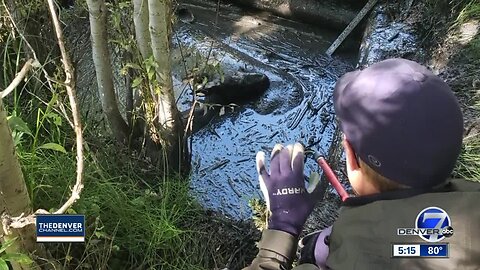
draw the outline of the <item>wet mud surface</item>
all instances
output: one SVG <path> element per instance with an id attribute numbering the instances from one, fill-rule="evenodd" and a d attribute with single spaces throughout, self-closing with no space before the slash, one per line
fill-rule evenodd
<path id="1" fill-rule="evenodd" d="M 418 39 L 413 26 L 404 22 L 405 18 L 399 19 L 394 19 L 389 16 L 389 12 L 396 7 L 387 5 L 377 5 L 373 10 L 368 19 L 363 39 L 360 47 L 359 54 L 358 66 L 365 67 L 388 58 L 399 57 L 414 60 L 420 58 L 424 53 L 420 48 Z M 407 5 L 399 7 L 407 12 L 411 8 Z"/>
<path id="2" fill-rule="evenodd" d="M 292 143 L 299 141 L 326 155 L 331 152 L 332 143 L 337 139 L 336 125 L 332 101 L 332 92 L 337 78 L 353 68 L 356 54 L 337 55 L 334 59 L 323 54 L 338 33 L 260 13 L 246 12 L 231 6 L 220 6 L 220 12 L 217 17 L 214 5 L 190 2 L 180 4 L 191 12 L 195 18 L 191 23 L 177 23 L 174 38 L 176 50 L 182 49 L 182 57 L 191 48 L 196 48 L 200 54 L 218 60 L 226 73 L 236 71 L 261 73 L 269 76 L 270 86 L 263 95 L 247 104 L 237 107 L 233 111 L 228 109 L 224 115 L 216 115 L 200 130 L 192 135 L 191 140 L 192 163 L 191 186 L 194 196 L 206 207 L 237 219 L 249 218 L 252 212 L 247 202 L 253 198 L 261 198 L 255 166 L 255 156 L 257 151 L 262 150 L 268 154 L 276 143 Z M 177 81 L 176 87 L 180 96 L 178 103 L 180 110 L 187 110 L 191 104 L 192 90 L 182 82 L 181 62 L 178 58 L 173 61 L 179 63 L 176 67 Z M 333 220 L 339 202 L 334 189 L 328 188 L 324 200 L 317 209 L 318 215 L 327 216 L 326 222 Z M 305 174 L 309 175 L 311 171 L 320 171 L 312 160 L 307 160 Z"/>

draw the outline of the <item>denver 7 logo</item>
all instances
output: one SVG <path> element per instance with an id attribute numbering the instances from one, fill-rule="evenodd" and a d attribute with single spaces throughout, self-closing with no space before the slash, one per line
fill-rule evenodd
<path id="1" fill-rule="evenodd" d="M 450 237 L 453 233 L 453 229 L 451 226 L 451 221 L 449 216 L 446 211 L 440 208 L 436 207 L 429 207 L 422 210 L 418 215 L 415 223 L 417 229 L 431 229 L 426 231 L 426 233 L 418 235 L 424 240 L 430 242 L 437 242 L 442 240 L 446 237 Z"/>

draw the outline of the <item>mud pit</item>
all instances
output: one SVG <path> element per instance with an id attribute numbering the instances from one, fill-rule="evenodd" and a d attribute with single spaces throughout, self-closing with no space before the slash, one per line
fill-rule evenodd
<path id="1" fill-rule="evenodd" d="M 181 4 L 195 15 L 194 23 L 178 23 L 173 40 L 177 48 L 196 48 L 204 56 L 208 55 L 221 62 L 222 67 L 227 72 L 236 71 L 264 73 L 270 80 L 270 87 L 259 99 L 238 107 L 232 112 L 227 109 L 225 114 L 221 116 L 217 115 L 200 130 L 192 135 L 192 161 L 191 186 L 193 194 L 206 207 L 237 219 L 245 219 L 251 217 L 251 210 L 247 202 L 253 198 L 261 198 L 255 167 L 255 153 L 261 149 L 269 154 L 275 143 L 291 143 L 299 141 L 325 154 L 331 153 L 333 142 L 337 139 L 332 100 L 332 93 L 334 85 L 339 76 L 352 69 L 358 49 L 353 41 L 347 41 L 346 51 L 355 52 L 348 54 L 340 51 L 333 59 L 323 54 L 338 33 L 283 19 L 264 13 L 247 12 L 232 6 L 220 6 L 220 14 L 216 16 L 215 5 L 193 2 Z M 326 223 L 333 219 L 338 205 L 338 197 L 333 189 L 328 187 L 324 201 L 319 207 L 320 215 L 329 216 L 322 219 Z M 179 106 L 181 110 L 189 109 L 192 92 L 188 87 L 179 98 Z M 314 161 L 306 161 L 305 175 L 309 175 L 311 171 L 319 171 Z M 187 86 L 181 84 L 181 75 L 177 82 L 177 89 L 183 89 Z"/>

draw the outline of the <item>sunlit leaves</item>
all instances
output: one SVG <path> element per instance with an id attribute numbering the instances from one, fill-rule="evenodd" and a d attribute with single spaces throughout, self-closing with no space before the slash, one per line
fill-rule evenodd
<path id="1" fill-rule="evenodd" d="M 38 147 L 38 149 L 47 149 L 59 152 L 65 153 L 65 154 L 67 153 L 64 147 L 56 143 L 46 143 Z"/>

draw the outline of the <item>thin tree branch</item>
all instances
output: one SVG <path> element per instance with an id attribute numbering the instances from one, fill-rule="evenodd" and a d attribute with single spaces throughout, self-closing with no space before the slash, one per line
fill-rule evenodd
<path id="1" fill-rule="evenodd" d="M 83 172 L 84 166 L 83 143 L 83 138 L 81 122 L 79 110 L 77 106 L 76 93 L 76 82 L 74 76 L 74 68 L 65 48 L 63 34 L 55 8 L 54 0 L 47 0 L 50 12 L 54 26 L 60 51 L 61 51 L 62 61 L 66 75 L 65 84 L 72 112 L 74 126 L 76 137 L 77 161 L 76 182 L 72 189 L 72 193 L 70 197 L 54 214 L 62 214 L 73 205 L 76 200 L 80 198 L 80 194 L 83 187 Z"/>
<path id="2" fill-rule="evenodd" d="M 14 79 L 4 91 L 0 91 L 0 98 L 4 98 L 5 97 L 15 89 L 18 85 L 25 77 L 29 70 L 31 69 L 33 61 L 35 61 L 33 59 L 29 59 L 24 65 L 21 70 L 16 76 Z"/>
<path id="3" fill-rule="evenodd" d="M 192 131 L 192 127 L 194 119 L 194 113 L 196 105 L 198 102 L 194 97 L 194 101 L 190 109 L 189 114 L 187 120 L 187 122 L 184 129 L 184 138 L 186 138 L 188 134 Z"/>

